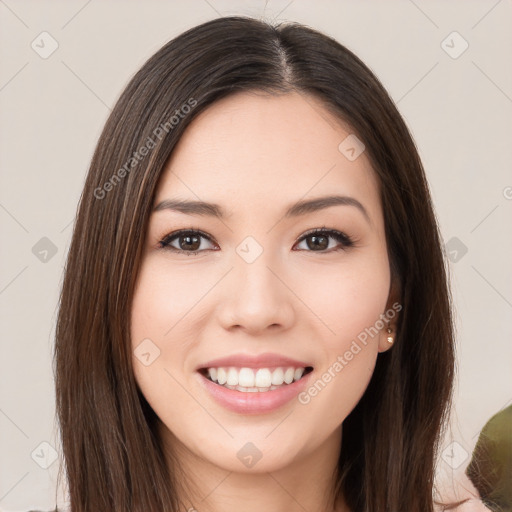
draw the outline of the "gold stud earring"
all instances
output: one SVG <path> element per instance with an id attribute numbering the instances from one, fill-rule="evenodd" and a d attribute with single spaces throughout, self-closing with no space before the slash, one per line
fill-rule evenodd
<path id="1" fill-rule="evenodd" d="M 392 329 L 388 327 L 387 330 L 388 335 L 387 340 L 387 341 L 390 345 L 393 344 L 394 340 L 392 335 L 391 337 L 392 331 Z"/>

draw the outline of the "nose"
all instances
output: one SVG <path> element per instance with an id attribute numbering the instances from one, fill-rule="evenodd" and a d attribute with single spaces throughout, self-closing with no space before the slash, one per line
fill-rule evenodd
<path id="1" fill-rule="evenodd" d="M 227 330 L 239 329 L 249 334 L 255 335 L 270 329 L 275 331 L 288 329 L 293 323 L 295 317 L 294 302 L 294 295 L 282 270 L 266 258 L 264 252 L 255 262 L 248 263 L 242 259 L 236 260 L 235 267 L 226 280 L 222 288 L 222 297 L 219 312 L 220 323 Z"/>

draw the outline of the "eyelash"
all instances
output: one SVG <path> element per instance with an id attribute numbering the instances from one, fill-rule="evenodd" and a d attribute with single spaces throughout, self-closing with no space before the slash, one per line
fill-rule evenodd
<path id="1" fill-rule="evenodd" d="M 307 250 L 305 251 L 323 254 L 345 250 L 355 245 L 355 240 L 344 233 L 333 229 L 327 229 L 325 226 L 321 228 L 316 228 L 307 232 L 298 239 L 296 243 L 299 243 L 311 236 L 320 234 L 324 236 L 331 237 L 340 243 L 341 247 L 328 250 L 317 251 Z M 161 240 L 158 243 L 159 248 L 177 253 L 183 253 L 189 256 L 196 255 L 205 250 L 187 251 L 173 247 L 170 244 L 173 240 L 185 235 L 199 235 L 214 243 L 211 237 L 199 229 L 192 228 L 190 229 L 184 229 L 173 232 L 167 235 Z"/>

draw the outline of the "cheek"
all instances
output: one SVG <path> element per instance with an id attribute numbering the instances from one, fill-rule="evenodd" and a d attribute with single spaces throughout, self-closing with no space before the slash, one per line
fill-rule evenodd
<path id="1" fill-rule="evenodd" d="M 390 282 L 390 275 L 386 255 L 381 258 L 359 258 L 355 257 L 341 261 L 339 265 L 331 265 L 320 268 L 313 272 L 302 273 L 299 296 L 306 297 L 305 301 L 315 316 L 321 320 L 325 326 L 325 341 L 329 350 L 336 349 L 342 349 L 347 343 L 374 325 L 384 312 L 388 298 Z"/>
<path id="2" fill-rule="evenodd" d="M 186 355 L 197 342 L 197 333 L 202 327 L 202 321 L 208 319 L 208 315 L 202 313 L 203 304 L 201 299 L 213 285 L 215 276 L 206 276 L 185 265 L 170 267 L 150 256 L 145 259 L 140 269 L 131 309 L 131 331 L 132 359 L 135 378 L 142 392 L 152 407 L 160 415 L 172 414 L 172 410 L 168 408 L 172 402 L 180 403 L 182 408 L 192 405 L 180 383 Z"/>
<path id="3" fill-rule="evenodd" d="M 314 280 L 309 278 L 303 284 L 303 293 L 308 290 L 308 304 L 323 322 L 321 346 L 323 350 L 321 367 L 317 369 L 316 378 L 299 398 L 299 402 L 310 411 L 311 422 L 318 428 L 327 427 L 333 429 L 343 421 L 357 404 L 364 393 L 372 376 L 378 353 L 379 326 L 381 328 L 381 316 L 385 311 L 389 291 L 390 275 L 385 254 L 382 258 L 355 259 L 348 260 L 336 270 L 331 266 L 323 272 L 316 272 Z M 318 283 L 326 283 L 325 287 L 319 287 Z M 314 281 L 318 286 L 312 287 Z"/>
<path id="4" fill-rule="evenodd" d="M 131 337 L 133 370 L 137 384 L 148 403 L 160 418 L 179 432 L 179 425 L 174 425 L 176 413 L 176 404 L 180 404 L 180 414 L 185 417 L 193 415 L 195 411 L 194 402 L 190 400 L 188 394 L 180 383 L 182 379 L 179 372 L 183 364 L 187 335 L 182 331 L 187 322 L 181 322 L 198 298 L 188 277 L 186 283 L 180 283 L 180 272 L 164 272 L 151 264 L 149 257 L 141 267 L 131 309 Z M 174 341 L 179 335 L 179 342 Z"/>
<path id="5" fill-rule="evenodd" d="M 201 309 L 200 300 L 211 285 L 210 281 L 198 272 L 194 272 L 185 268 L 167 268 L 148 258 L 140 270 L 138 281 L 132 304 L 131 323 L 132 340 L 134 344 L 148 336 L 161 346 L 168 345 L 172 342 L 173 334 L 179 330 L 181 340 L 187 337 L 186 330 L 186 317 L 193 308 L 196 316 Z"/>

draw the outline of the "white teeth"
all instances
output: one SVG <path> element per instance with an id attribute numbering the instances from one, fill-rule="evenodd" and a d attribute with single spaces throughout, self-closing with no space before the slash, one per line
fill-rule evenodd
<path id="1" fill-rule="evenodd" d="M 255 385 L 255 378 L 253 370 L 249 368 L 241 368 L 238 377 L 238 385 L 244 387 L 249 388 L 253 388 Z"/>
<path id="2" fill-rule="evenodd" d="M 238 385 L 238 371 L 234 368 L 229 368 L 227 374 L 227 384 L 231 386 L 235 386 Z"/>
<path id="3" fill-rule="evenodd" d="M 304 372 L 304 368 L 296 368 L 294 372 L 294 379 L 295 381 L 300 379 L 302 376 Z"/>
<path id="4" fill-rule="evenodd" d="M 256 373 L 255 382 L 255 386 L 261 388 L 270 387 L 272 379 L 272 376 L 270 370 L 266 368 L 262 369 L 258 369 Z"/>
<path id="5" fill-rule="evenodd" d="M 286 384 L 290 384 L 293 380 L 294 378 L 295 369 L 291 367 L 288 367 L 284 374 L 284 381 Z"/>
<path id="6" fill-rule="evenodd" d="M 226 371 L 224 368 L 218 368 L 217 371 L 217 378 L 218 384 L 222 384 L 221 385 L 225 384 L 227 380 L 227 376 Z"/>
<path id="7" fill-rule="evenodd" d="M 238 386 L 235 388 L 239 391 L 246 392 L 258 392 L 259 390 L 258 388 L 254 387 L 246 387 Z"/>
<path id="8" fill-rule="evenodd" d="M 275 369 L 272 375 L 272 384 L 275 385 L 282 385 L 284 381 L 284 372 L 282 368 L 278 368 L 276 369 Z"/>
<path id="9" fill-rule="evenodd" d="M 292 367 L 277 367 L 273 371 L 267 368 L 254 369 L 245 367 L 241 368 L 231 367 L 227 368 L 223 367 L 218 368 L 208 368 L 207 374 L 212 381 L 230 389 L 234 389 L 244 392 L 262 392 L 275 389 L 301 379 L 305 372 L 305 368 L 301 367 L 296 368 Z"/>

